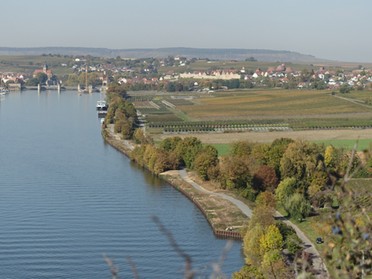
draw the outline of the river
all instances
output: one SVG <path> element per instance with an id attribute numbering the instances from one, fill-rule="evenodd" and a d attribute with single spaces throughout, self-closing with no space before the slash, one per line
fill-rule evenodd
<path id="1" fill-rule="evenodd" d="M 209 225 L 199 210 L 186 198 L 171 186 L 134 165 L 126 157 L 104 142 L 100 133 L 100 121 L 96 116 L 95 106 L 100 94 L 80 95 L 73 91 L 44 91 L 39 94 L 35 91 L 25 91 L 1 96 L 0 109 L 0 278 L 85 278 L 96 279 L 111 278 L 109 269 L 104 260 L 103 255 L 110 257 L 118 268 L 121 278 L 133 278 L 132 266 L 128 262 L 128 256 L 136 267 L 140 278 L 183 278 L 184 262 L 171 247 L 167 238 L 161 233 L 151 217 L 156 215 L 172 233 L 177 242 L 193 259 L 193 267 L 197 273 L 196 278 L 206 278 L 211 272 L 211 264 L 219 260 L 226 241 L 215 238 Z M 240 242 L 234 242 L 222 267 L 228 277 L 243 265 Z"/>

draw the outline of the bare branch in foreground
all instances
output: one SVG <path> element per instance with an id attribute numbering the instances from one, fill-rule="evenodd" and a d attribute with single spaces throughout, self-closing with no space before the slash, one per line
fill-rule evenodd
<path id="1" fill-rule="evenodd" d="M 131 268 L 134 278 L 135 279 L 139 279 L 139 277 L 137 269 L 135 264 L 130 257 L 126 257 L 126 259 Z"/>
<path id="2" fill-rule="evenodd" d="M 227 255 L 231 249 L 233 244 L 233 242 L 232 240 L 228 240 L 223 250 L 220 258 L 218 262 L 216 263 L 212 263 L 212 269 L 213 271 L 211 279 L 212 278 L 226 278 L 221 269 L 225 260 L 227 257 Z"/>
<path id="3" fill-rule="evenodd" d="M 153 216 L 152 219 L 154 222 L 158 227 L 161 233 L 163 233 L 167 238 L 171 246 L 177 254 L 183 258 L 185 262 L 185 273 L 184 278 L 187 279 L 191 279 L 194 277 L 194 273 L 192 270 L 192 262 L 191 258 L 187 253 L 182 250 L 176 241 L 171 231 L 170 231 L 162 224 L 160 220 L 157 216 Z"/>
<path id="4" fill-rule="evenodd" d="M 109 266 L 111 274 L 112 274 L 112 279 L 119 279 L 118 274 L 118 269 L 110 258 L 105 255 L 103 255 L 103 257 L 107 265 Z"/>

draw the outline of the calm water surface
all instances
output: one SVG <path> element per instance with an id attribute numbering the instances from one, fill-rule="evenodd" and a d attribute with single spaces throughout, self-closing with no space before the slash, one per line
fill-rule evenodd
<path id="1" fill-rule="evenodd" d="M 172 231 L 178 243 L 194 260 L 193 266 L 198 272 L 198 278 L 205 278 L 211 272 L 211 264 L 219 259 L 226 241 L 216 239 L 204 217 L 192 203 L 169 185 L 138 168 L 119 152 L 103 142 L 100 133 L 100 123 L 95 110 L 96 101 L 100 98 L 99 94 L 79 96 L 76 92 L 65 91 L 59 94 L 55 91 L 40 93 L 28 91 L 20 93 L 11 93 L 0 99 L 0 278 L 111 278 L 109 270 L 103 259 L 103 253 L 113 259 L 119 268 L 122 278 L 132 278 L 132 272 L 126 258 L 130 257 L 135 264 L 141 278 L 182 278 L 183 260 L 171 249 L 165 236 L 161 234 L 151 219 L 153 215 L 158 216 L 165 226 Z M 235 242 L 224 263 L 223 270 L 229 276 L 243 265 L 240 242 Z"/>

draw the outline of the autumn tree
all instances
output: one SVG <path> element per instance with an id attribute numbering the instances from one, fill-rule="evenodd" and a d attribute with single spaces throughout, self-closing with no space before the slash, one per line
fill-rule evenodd
<path id="1" fill-rule="evenodd" d="M 127 96 L 126 88 L 125 85 L 122 85 L 118 83 L 110 83 L 107 89 L 107 93 L 109 93 L 109 95 L 116 95 L 121 97 L 122 98 L 126 98 Z"/>
<path id="2" fill-rule="evenodd" d="M 280 256 L 280 249 L 282 248 L 283 244 L 283 238 L 278 228 L 275 224 L 271 224 L 267 229 L 263 235 L 261 236 L 259 242 L 261 255 L 271 251 L 276 250 L 278 251 Z"/>
<path id="3" fill-rule="evenodd" d="M 278 177 L 280 178 L 280 163 L 281 159 L 287 148 L 290 143 L 295 142 L 291 139 L 285 138 L 281 138 L 273 141 L 270 146 L 266 153 L 267 155 L 267 165 L 268 165 L 274 168 Z"/>
<path id="4" fill-rule="evenodd" d="M 288 274 L 288 269 L 284 263 L 281 251 L 284 244 L 282 236 L 279 229 L 275 224 L 273 216 L 274 209 L 273 208 L 262 203 L 260 203 L 254 210 L 246 233 L 243 240 L 243 248 L 245 256 L 246 266 L 241 269 L 233 278 L 244 278 L 243 275 L 247 273 L 248 270 L 255 274 L 255 277 L 249 276 L 245 278 L 287 278 Z M 273 195 L 270 192 L 269 195 Z"/>
<path id="5" fill-rule="evenodd" d="M 259 271 L 257 267 L 250 265 L 245 265 L 238 271 L 233 273 L 232 275 L 232 279 L 265 279 L 264 275 Z"/>
<path id="6" fill-rule="evenodd" d="M 174 137 L 170 137 L 165 139 L 160 142 L 159 147 L 164 150 L 167 151 L 174 151 L 176 148 L 179 142 L 183 141 L 182 140 L 180 137 L 176 136 Z"/>
<path id="7" fill-rule="evenodd" d="M 140 146 L 136 146 L 130 153 L 130 156 L 131 160 L 135 161 L 139 166 L 144 167 L 145 164 L 144 159 L 144 154 L 146 149 L 146 145 L 138 145 Z"/>
<path id="8" fill-rule="evenodd" d="M 264 234 L 264 230 L 262 226 L 258 224 L 249 229 L 245 235 L 243 241 L 243 249 L 245 257 L 245 261 L 248 266 L 252 266 L 255 270 L 257 273 L 262 274 L 259 270 L 260 265 L 262 261 L 262 256 L 260 250 L 260 243 L 259 241 L 263 234 Z"/>
<path id="9" fill-rule="evenodd" d="M 178 154 L 179 154 L 182 160 L 182 164 L 183 162 L 187 169 L 193 169 L 195 160 L 197 155 L 202 148 L 202 144 L 200 140 L 195 137 L 187 137 L 180 141 L 179 141 L 174 151 Z"/>
<path id="10" fill-rule="evenodd" d="M 329 180 L 332 179 L 326 172 L 322 171 L 315 171 L 310 182 L 310 184 L 307 190 L 307 194 L 312 204 L 317 207 L 322 207 L 326 204 L 324 203 L 330 200 L 326 197 L 328 197 L 330 183 L 331 185 L 333 182 Z"/>
<path id="11" fill-rule="evenodd" d="M 182 139 L 179 137 L 171 137 L 165 139 L 160 142 L 159 147 L 161 149 L 168 152 L 169 160 L 172 165 L 172 169 L 177 169 L 183 164 L 182 155 L 182 148 L 178 147 L 180 148 L 177 149 L 178 144 L 182 142 Z"/>
<path id="12" fill-rule="evenodd" d="M 251 153 L 253 146 L 253 144 L 247 141 L 240 141 L 233 143 L 231 147 L 231 152 L 230 152 L 232 156 L 240 157 L 249 156 Z"/>
<path id="13" fill-rule="evenodd" d="M 258 166 L 265 165 L 267 165 L 268 159 L 268 154 L 269 148 L 270 148 L 268 144 L 264 144 L 260 143 L 261 144 L 254 144 L 253 146 L 249 157 L 252 162 L 252 164 L 254 164 Z"/>
<path id="14" fill-rule="evenodd" d="M 170 162 L 167 152 L 157 148 L 156 150 L 154 161 L 155 161 L 153 165 L 152 171 L 156 174 L 159 174 L 165 171 L 172 169 L 172 162 Z"/>
<path id="15" fill-rule="evenodd" d="M 255 202 L 257 207 L 264 207 L 275 208 L 276 206 L 276 200 L 275 196 L 272 192 L 266 191 L 265 192 L 261 192 L 257 197 L 256 202 Z"/>
<path id="16" fill-rule="evenodd" d="M 274 168 L 266 165 L 261 165 L 258 170 L 254 173 L 252 181 L 252 187 L 258 191 L 270 191 L 274 192 L 274 191 L 278 184 L 278 179 Z"/>
<path id="17" fill-rule="evenodd" d="M 334 168 L 336 163 L 335 161 L 336 159 L 335 152 L 335 148 L 331 145 L 330 145 L 325 148 L 324 157 L 324 162 L 327 168 Z"/>
<path id="18" fill-rule="evenodd" d="M 194 163 L 194 168 L 198 173 L 202 179 L 206 180 L 210 180 L 209 173 L 208 169 L 215 167 L 218 163 L 218 152 L 216 148 L 210 145 L 207 145 L 197 154 Z"/>
<path id="19" fill-rule="evenodd" d="M 149 144 L 153 143 L 153 142 L 152 138 L 151 138 L 146 135 L 145 134 L 143 129 L 141 128 L 136 128 L 133 134 L 133 140 L 138 144 Z"/>
<path id="20" fill-rule="evenodd" d="M 225 188 L 231 189 L 236 188 L 245 188 L 251 181 L 251 177 L 249 168 L 247 162 L 244 158 L 229 156 L 223 158 L 221 162 L 220 169 L 220 178 L 221 186 Z"/>
<path id="21" fill-rule="evenodd" d="M 305 189 L 308 185 L 309 179 L 311 179 L 312 175 L 316 168 L 319 162 L 319 156 L 322 152 L 319 146 L 315 144 L 302 141 L 296 141 L 289 144 L 287 148 L 280 161 L 280 171 L 282 178 L 290 177 L 294 177 Z"/>

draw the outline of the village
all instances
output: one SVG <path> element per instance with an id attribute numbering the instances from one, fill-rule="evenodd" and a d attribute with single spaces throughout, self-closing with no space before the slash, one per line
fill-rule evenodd
<path id="1" fill-rule="evenodd" d="M 218 90 L 242 88 L 254 88 L 258 87 L 292 89 L 322 89 L 339 90 L 343 93 L 353 90 L 362 90 L 371 88 L 372 78 L 372 70 L 360 66 L 353 68 L 332 67 L 308 65 L 295 65 L 283 63 L 260 63 L 251 58 L 246 61 L 246 66 L 240 61 L 211 61 L 213 60 L 169 56 L 165 58 L 125 59 L 118 57 L 114 59 L 107 59 L 87 57 L 68 57 L 65 62 L 51 66 L 46 63 L 31 70 L 15 72 L 7 71 L 5 67 L 0 64 L 0 75 L 1 79 L 0 86 L 1 90 L 19 90 L 40 84 L 50 88 L 58 84 L 70 88 L 76 88 L 80 84 L 88 83 L 95 87 L 100 87 L 103 83 L 116 82 L 123 85 L 130 91 L 147 90 L 167 91 L 171 92 L 180 91 L 191 91 L 208 92 L 212 90 Z M 202 71 L 196 65 L 204 64 Z"/>

